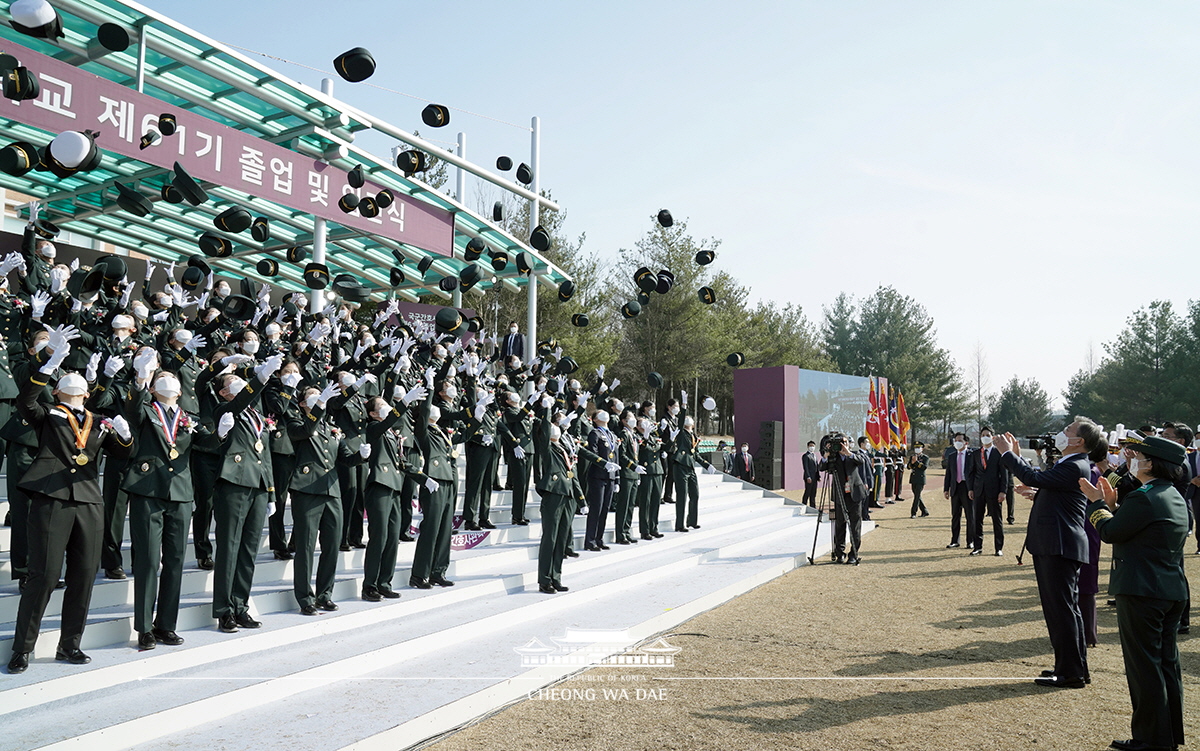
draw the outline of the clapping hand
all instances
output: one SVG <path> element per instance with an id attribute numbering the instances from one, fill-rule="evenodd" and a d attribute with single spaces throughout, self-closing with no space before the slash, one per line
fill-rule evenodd
<path id="1" fill-rule="evenodd" d="M 1089 501 L 1093 501 L 1103 500 L 1110 510 L 1115 510 L 1117 499 L 1117 491 L 1112 487 L 1107 478 L 1101 477 L 1098 485 L 1092 485 L 1087 478 L 1079 478 L 1079 485 L 1080 489 Z"/>

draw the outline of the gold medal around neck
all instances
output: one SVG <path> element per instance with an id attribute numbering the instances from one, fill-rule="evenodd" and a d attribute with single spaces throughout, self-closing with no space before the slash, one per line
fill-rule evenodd
<path id="1" fill-rule="evenodd" d="M 88 464 L 90 460 L 86 455 L 81 453 L 75 456 L 74 460 L 76 464 L 82 466 Z"/>
<path id="2" fill-rule="evenodd" d="M 174 460 L 180 456 L 179 451 L 175 447 L 171 447 L 168 453 L 169 459 Z"/>
<path id="3" fill-rule="evenodd" d="M 260 453 L 264 450 L 264 446 L 263 442 L 259 439 L 254 445 L 255 450 Z"/>

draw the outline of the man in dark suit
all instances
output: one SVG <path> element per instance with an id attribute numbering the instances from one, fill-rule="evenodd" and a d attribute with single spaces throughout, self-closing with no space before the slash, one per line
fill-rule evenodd
<path id="1" fill-rule="evenodd" d="M 1029 518 L 1026 545 L 1032 557 L 1044 616 L 1055 655 L 1055 664 L 1051 674 L 1035 679 L 1037 685 L 1082 689 L 1089 679 L 1083 618 L 1078 602 L 1078 584 L 1080 565 L 1089 560 L 1089 547 L 1084 527 L 1086 502 L 1079 481 L 1090 477 L 1092 468 L 1087 456 L 1105 441 L 1098 426 L 1087 417 L 1076 417 L 1074 421 L 1055 436 L 1055 444 L 1063 456 L 1051 467 L 1037 471 L 1013 452 L 1019 451 L 1019 444 L 1011 434 L 996 437 L 994 443 L 1006 468 L 1022 483 L 1037 490 Z"/>
<path id="2" fill-rule="evenodd" d="M 943 461 L 945 467 L 944 488 L 944 497 L 951 503 L 952 527 L 952 538 L 947 548 L 960 548 L 960 534 L 962 518 L 965 514 L 968 533 L 968 545 L 972 542 L 971 537 L 974 526 L 974 508 L 970 500 L 972 463 L 966 435 L 960 432 L 954 434 L 953 452 L 948 452 Z"/>
<path id="3" fill-rule="evenodd" d="M 525 338 L 523 334 L 519 333 L 519 329 L 516 321 L 511 321 L 509 327 L 509 332 L 501 341 L 501 345 L 500 354 L 502 359 L 507 362 L 508 358 L 514 356 L 521 358 L 526 357 L 525 346 Z"/>
<path id="4" fill-rule="evenodd" d="M 585 537 L 585 549 L 591 551 L 609 549 L 604 543 L 604 534 L 613 496 L 618 483 L 619 466 L 617 462 L 619 446 L 619 439 L 608 428 L 610 417 L 606 411 L 600 410 L 592 415 L 593 427 L 587 438 L 587 450 L 599 460 L 590 463 L 586 473 L 587 484 L 586 493 L 588 513 Z"/>
<path id="5" fill-rule="evenodd" d="M 65 558 L 66 567 L 60 638 L 55 659 L 81 665 L 91 661 L 80 647 L 101 550 L 103 534 L 103 503 L 98 474 L 102 450 L 121 460 L 130 452 L 133 438 L 127 421 L 118 415 L 109 424 L 83 407 L 89 389 L 83 375 L 67 374 L 58 379 L 55 395 L 59 403 L 52 408 L 38 401 L 41 392 L 69 352 L 73 327 L 51 330 L 48 348 L 54 353 L 22 384 L 16 407 L 20 415 L 38 430 L 39 452 L 19 484 L 29 493 L 28 534 L 28 577 L 18 608 L 9 673 L 24 673 L 38 637 L 43 616 Z"/>
<path id="6" fill-rule="evenodd" d="M 802 472 L 804 487 L 803 503 L 810 506 L 815 507 L 816 503 L 816 496 L 819 483 L 818 457 L 816 451 L 816 444 L 810 440 L 807 445 L 807 449 L 802 458 Z"/>
<path id="7" fill-rule="evenodd" d="M 736 477 L 746 482 L 753 483 L 755 479 L 753 468 L 753 457 L 748 451 L 748 445 L 743 442 L 740 446 L 738 452 L 732 455 L 731 460 L 731 474 Z"/>
<path id="8" fill-rule="evenodd" d="M 851 450 L 849 439 L 844 437 L 841 449 L 838 453 L 831 452 L 819 461 L 819 469 L 830 473 L 830 496 L 835 516 L 834 537 L 831 562 L 857 565 L 860 561 L 858 553 L 861 537 L 861 510 L 862 500 L 866 495 L 866 489 L 859 471 L 865 461 L 859 453 Z M 845 548 L 849 531 L 849 551 Z"/>
<path id="9" fill-rule="evenodd" d="M 995 552 L 996 557 L 1003 555 L 1004 539 L 1002 504 L 1006 496 L 1009 473 L 1004 469 L 999 452 L 992 446 L 993 430 L 985 424 L 980 431 L 981 448 L 971 453 L 971 490 L 969 495 L 974 513 L 973 525 L 969 531 L 968 542 L 972 555 L 982 554 L 983 522 L 985 515 L 992 518 Z"/>

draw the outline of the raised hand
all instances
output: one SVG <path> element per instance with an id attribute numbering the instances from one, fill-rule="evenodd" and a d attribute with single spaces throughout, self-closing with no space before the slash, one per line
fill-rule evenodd
<path id="1" fill-rule="evenodd" d="M 222 415 L 218 422 L 217 430 L 217 434 L 220 439 L 224 439 L 232 429 L 235 423 L 235 419 L 232 413 L 227 412 Z"/>
<path id="2" fill-rule="evenodd" d="M 122 370 L 125 365 L 124 359 L 116 356 L 110 356 L 105 360 L 104 371 L 105 375 L 110 378 L 114 377 Z"/>

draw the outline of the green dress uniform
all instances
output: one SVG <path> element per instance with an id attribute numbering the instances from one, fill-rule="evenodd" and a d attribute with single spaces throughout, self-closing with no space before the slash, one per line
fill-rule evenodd
<path id="1" fill-rule="evenodd" d="M 1188 515 L 1185 501 L 1168 479 L 1154 479 L 1129 494 L 1113 514 L 1101 500 L 1088 505 L 1088 516 L 1103 541 L 1113 545 L 1113 563 L 1108 590 L 1116 599 L 1118 625 L 1132 705 L 1131 725 L 1133 740 L 1165 749 L 1184 744 L 1181 673 L 1177 643 L 1177 631 L 1188 596 L 1188 586 L 1183 567 L 1184 548 L 1188 531 Z"/>
<path id="2" fill-rule="evenodd" d="M 639 463 L 646 469 L 646 474 L 641 476 L 637 493 L 637 503 L 639 510 L 639 530 L 642 540 L 662 536 L 658 531 L 659 513 L 664 477 L 662 464 L 659 458 L 662 451 L 662 442 L 657 434 L 656 430 L 652 429 L 649 434 L 644 435 L 638 450 Z"/>
<path id="3" fill-rule="evenodd" d="M 633 430 L 624 425 L 617 435 L 619 442 L 616 462 L 619 466 L 619 483 L 614 496 L 614 504 L 616 516 L 614 522 L 614 537 L 617 544 L 627 544 L 633 541 L 630 535 L 634 508 L 637 497 L 640 476 L 635 469 L 639 466 L 639 453 L 640 441 Z"/>
<path id="4" fill-rule="evenodd" d="M 27 577 L 28 527 L 27 520 L 30 507 L 30 496 L 21 486 L 21 481 L 39 452 L 39 437 L 37 428 L 25 417 L 15 412 L 0 430 L 0 435 L 7 443 L 6 461 L 7 496 L 11 515 L 10 562 L 12 568 L 11 579 L 23 580 Z M 14 369 L 15 383 L 29 383 L 31 371 L 36 371 L 47 358 L 44 350 L 36 355 L 26 355 L 18 361 Z M 45 406 L 52 406 L 57 401 L 52 393 L 52 384 L 57 378 L 57 373 L 48 378 L 38 373 L 39 380 L 47 381 L 38 394 L 38 401 Z"/>
<path id="5" fill-rule="evenodd" d="M 191 465 L 195 490 L 192 524 L 192 541 L 198 565 L 204 568 L 212 568 L 214 551 L 210 534 L 213 518 L 213 503 L 215 490 L 223 461 L 221 441 L 215 433 L 216 420 L 214 416 L 222 403 L 209 386 L 212 378 L 225 367 L 218 362 L 202 366 L 195 380 L 195 393 L 198 401 L 200 421 L 209 429 L 203 434 L 198 434 L 193 442 Z M 178 373 L 183 391 L 179 402 L 186 405 L 185 398 L 189 393 L 183 385 L 182 368 Z"/>
<path id="6" fill-rule="evenodd" d="M 926 483 L 926 474 L 929 458 L 923 454 L 915 454 L 908 459 L 908 467 L 910 471 L 910 485 L 914 496 L 910 512 L 910 516 L 915 516 L 919 511 L 922 516 L 927 516 L 928 512 L 922 500 L 921 495 Z"/>
<path id="7" fill-rule="evenodd" d="M 307 415 L 301 409 L 292 409 L 287 414 L 287 430 L 294 453 L 295 467 L 290 483 L 295 551 L 293 562 L 294 595 L 300 607 L 326 606 L 331 603 L 343 528 L 340 489 L 337 467 L 343 464 L 355 467 L 363 462 L 359 453 L 349 448 L 340 431 L 329 423 L 322 408 L 315 406 Z M 318 540 L 322 551 L 317 566 L 315 592 L 313 587 L 312 562 Z"/>
<path id="8" fill-rule="evenodd" d="M 537 487 L 541 494 L 540 511 L 542 528 L 538 559 L 538 581 L 542 591 L 565 590 L 561 581 L 562 563 L 572 532 L 574 513 L 573 498 L 577 496 L 579 485 L 576 475 L 577 461 L 573 438 L 564 434 L 558 441 L 550 441 L 548 429 L 537 454 L 542 463 L 541 477 Z"/>
<path id="9" fill-rule="evenodd" d="M 233 399 L 221 403 L 214 412 L 214 421 L 217 425 L 224 414 L 234 415 L 234 425 L 222 441 L 221 464 L 214 494 L 213 508 L 216 525 L 216 545 L 213 617 L 219 619 L 229 616 L 246 618 L 256 559 L 269 498 L 274 489 L 265 418 L 254 406 L 261 402 L 263 385 L 253 376 Z"/>
<path id="10" fill-rule="evenodd" d="M 449 565 L 453 514 L 458 495 L 457 446 L 469 439 L 478 426 L 478 421 L 470 420 L 465 428 L 451 432 L 441 426 L 428 423 L 433 394 L 421 403 L 414 421 L 414 428 L 424 461 L 424 471 L 418 475 L 422 483 L 420 494 L 423 516 L 415 550 L 410 581 L 438 583 L 446 581 L 444 575 Z M 436 490 L 431 491 L 424 484 L 427 478 L 437 482 Z"/>
<path id="11" fill-rule="evenodd" d="M 364 561 L 363 597 L 375 601 L 375 595 L 390 596 L 395 569 L 400 535 L 408 530 L 403 525 L 402 504 L 407 503 L 411 511 L 411 500 L 401 497 L 405 483 L 405 461 L 398 425 L 407 408 L 401 403 L 400 407 L 392 406 L 383 420 L 371 421 L 366 428 L 366 440 L 371 445 L 365 499 L 368 527 L 368 538 Z"/>
<path id="12" fill-rule="evenodd" d="M 289 546 L 284 527 L 285 510 L 294 469 L 296 465 L 295 455 L 288 428 L 288 416 L 299 410 L 295 404 L 296 390 L 292 387 L 284 386 L 277 373 L 269 382 L 263 397 L 264 411 L 274 420 L 275 425 L 271 432 L 271 457 L 274 488 L 275 508 L 268 521 L 268 539 L 270 549 L 278 555 L 286 557 Z"/>
<path id="13" fill-rule="evenodd" d="M 532 431 L 533 413 L 526 404 L 518 402 L 517 406 L 504 405 L 498 427 L 505 448 L 511 457 L 511 462 L 508 467 L 507 480 L 511 484 L 512 512 L 511 522 L 515 524 L 526 521 L 525 510 L 531 473 L 533 446 Z M 517 458 L 514 451 L 518 447 L 522 449 L 523 458 Z"/>
<path id="14" fill-rule="evenodd" d="M 343 510 L 341 547 L 347 549 L 351 546 L 360 548 L 365 546 L 362 541 L 363 534 L 364 494 L 366 479 L 366 468 L 362 465 L 342 465 L 337 466 Z M 326 408 L 336 427 L 343 431 L 344 439 L 351 450 L 357 452 L 363 441 L 367 421 L 366 399 L 352 384 L 330 400 Z"/>
<path id="15" fill-rule="evenodd" d="M 707 468 L 710 464 L 702 458 L 696 448 L 698 441 L 688 430 L 681 428 L 673 441 L 672 458 L 676 494 L 676 508 L 675 531 L 685 531 L 685 520 L 688 527 L 699 528 L 698 519 L 698 485 L 695 468 L 698 464 Z"/>
<path id="16" fill-rule="evenodd" d="M 500 453 L 500 444 L 497 425 L 500 415 L 499 410 L 493 405 L 489 405 L 484 411 L 479 428 L 466 445 L 466 484 L 464 501 L 463 518 L 465 524 L 475 526 L 485 522 L 489 522 L 492 481 L 495 476 Z"/>
<path id="17" fill-rule="evenodd" d="M 121 484 L 129 498 L 131 543 L 137 553 L 132 562 L 134 578 L 134 628 L 139 634 L 151 632 L 152 628 L 168 632 L 176 630 L 181 592 L 182 573 L 194 493 L 190 464 L 193 433 L 198 420 L 178 407 L 165 407 L 151 400 L 149 392 L 141 389 L 134 391 L 125 411 L 134 439 L 134 449 Z"/>
<path id="18" fill-rule="evenodd" d="M 48 375 L 34 371 L 23 385 L 17 403 L 18 413 L 34 427 L 38 438 L 38 453 L 19 483 L 31 499 L 28 517 L 28 575 L 18 608 L 13 643 L 13 654 L 32 652 L 38 638 L 42 619 L 65 559 L 66 565 L 59 652 L 68 654 L 80 647 L 101 552 L 103 507 L 99 479 L 101 451 L 122 459 L 128 455 L 133 441 L 122 441 L 96 414 L 59 405 L 50 408 L 39 399 L 50 382 Z M 82 449 L 76 429 L 84 433 Z"/>

